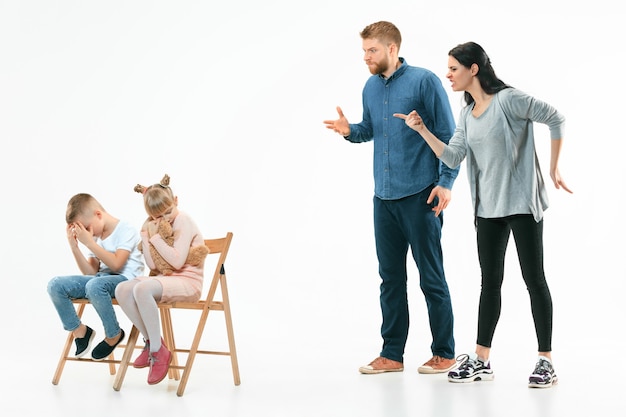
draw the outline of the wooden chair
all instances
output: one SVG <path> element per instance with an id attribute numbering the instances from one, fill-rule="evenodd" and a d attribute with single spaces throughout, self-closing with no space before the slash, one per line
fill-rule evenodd
<path id="1" fill-rule="evenodd" d="M 170 379 L 179 380 L 177 396 L 183 396 L 194 361 L 198 354 L 230 356 L 232 371 L 235 385 L 240 385 L 240 377 L 232 321 L 225 269 L 225 263 L 233 234 L 229 231 L 225 237 L 214 239 L 205 239 L 205 245 L 211 250 L 204 265 L 207 265 L 210 257 L 219 257 L 216 263 L 215 270 L 210 283 L 206 282 L 207 275 L 205 275 L 205 284 L 209 284 L 208 291 L 206 297 L 196 302 L 184 302 L 158 303 L 163 331 L 163 338 L 173 356 L 168 375 Z M 200 344 L 210 311 L 220 311 L 224 314 L 229 350 L 224 351 L 200 350 Z M 179 347 L 174 336 L 174 327 L 171 312 L 178 309 L 199 311 L 200 315 L 191 345 L 187 347 Z M 130 333 L 118 370 L 113 387 L 116 391 L 120 390 L 133 354 L 136 348 L 136 344 L 139 333 L 134 325 Z M 183 365 L 179 364 L 178 354 L 182 354 L 187 357 Z M 215 300 L 218 286 L 221 290 L 221 300 Z M 182 377 L 178 374 L 182 370 Z"/>
<path id="2" fill-rule="evenodd" d="M 78 358 L 70 354 L 70 351 L 73 347 L 74 337 L 70 331 L 67 338 L 52 381 L 54 385 L 58 384 L 67 361 L 87 362 L 98 363 L 105 363 L 109 365 L 109 371 L 111 375 L 115 375 L 116 371 L 115 364 L 119 365 L 121 363 L 121 359 L 115 359 L 114 352 L 105 359 L 104 360 L 96 361 L 89 357 Z M 85 310 L 85 307 L 91 303 L 88 299 L 73 299 L 72 301 L 76 308 L 78 317 L 81 318 Z M 125 344 L 120 344 L 115 348 L 126 348 Z M 116 299 L 112 299 L 113 305 L 117 305 Z"/>

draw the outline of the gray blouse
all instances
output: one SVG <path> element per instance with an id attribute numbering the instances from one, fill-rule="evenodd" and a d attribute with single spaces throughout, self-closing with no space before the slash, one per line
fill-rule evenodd
<path id="1" fill-rule="evenodd" d="M 446 165 L 452 168 L 456 167 L 467 157 L 467 170 L 475 216 L 486 218 L 497 218 L 517 214 L 532 214 L 535 220 L 539 222 L 548 206 L 548 198 L 536 153 L 534 141 L 533 122 L 545 124 L 549 127 L 551 140 L 562 140 L 565 117 L 548 104 L 518 90 L 513 88 L 507 88 L 495 94 L 487 109 L 478 117 L 474 117 L 471 112 L 473 105 L 464 107 L 461 111 L 455 132 L 440 158 Z"/>

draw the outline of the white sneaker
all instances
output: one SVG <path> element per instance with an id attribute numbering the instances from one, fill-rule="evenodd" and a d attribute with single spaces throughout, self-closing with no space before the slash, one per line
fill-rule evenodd
<path id="1" fill-rule="evenodd" d="M 550 360 L 546 357 L 540 356 L 533 372 L 529 378 L 529 382 L 528 386 L 532 388 L 549 388 L 558 383 L 558 378 L 555 372 L 552 364 Z"/>
<path id="2" fill-rule="evenodd" d="M 457 361 L 460 361 L 460 365 L 448 373 L 448 381 L 456 383 L 466 383 L 478 381 L 489 381 L 493 380 L 494 376 L 490 366 L 490 361 L 484 362 L 479 359 L 476 354 L 469 355 L 465 354 L 457 357 Z"/>

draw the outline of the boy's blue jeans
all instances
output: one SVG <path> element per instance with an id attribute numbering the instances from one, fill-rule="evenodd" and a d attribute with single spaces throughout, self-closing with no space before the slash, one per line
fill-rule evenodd
<path id="1" fill-rule="evenodd" d="M 66 331 L 72 331 L 79 327 L 81 321 L 71 300 L 79 298 L 88 298 L 102 321 L 106 338 L 112 338 L 119 334 L 121 330 L 111 301 L 115 296 L 115 288 L 119 283 L 128 280 L 124 275 L 98 274 L 88 276 L 83 275 L 63 276 L 58 276 L 51 279 L 48 284 L 47 290 Z"/>
<path id="2" fill-rule="evenodd" d="M 436 202 L 426 205 L 432 186 L 419 193 L 399 200 L 384 200 L 374 197 L 374 219 L 376 247 L 379 264 L 379 273 L 382 280 L 380 287 L 380 302 L 383 320 L 381 328 L 383 346 L 380 356 L 397 361 L 402 362 L 409 329 L 409 311 L 407 291 L 407 257 L 409 246 L 419 271 L 420 287 L 425 297 L 432 337 L 431 350 L 434 355 L 450 359 L 455 357 L 455 346 L 453 334 L 453 313 L 449 291 L 444 272 L 442 250 L 440 241 L 443 221 L 443 211 L 437 218 L 432 210 Z"/>

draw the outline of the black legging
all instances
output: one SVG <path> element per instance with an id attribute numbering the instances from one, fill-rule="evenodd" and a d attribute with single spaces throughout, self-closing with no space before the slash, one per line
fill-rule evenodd
<path id="1" fill-rule="evenodd" d="M 478 332 L 477 343 L 482 346 L 490 347 L 501 310 L 501 290 L 504 274 L 505 254 L 511 230 L 512 231 L 517 249 L 518 257 L 523 278 L 530 296 L 532 314 L 538 341 L 538 352 L 551 352 L 552 326 L 552 301 L 550 292 L 545 278 L 543 264 L 543 221 L 536 222 L 532 215 L 514 215 L 502 218 L 477 218 L 477 235 L 478 253 L 482 276 L 482 287 L 480 297 L 478 320 Z"/>

